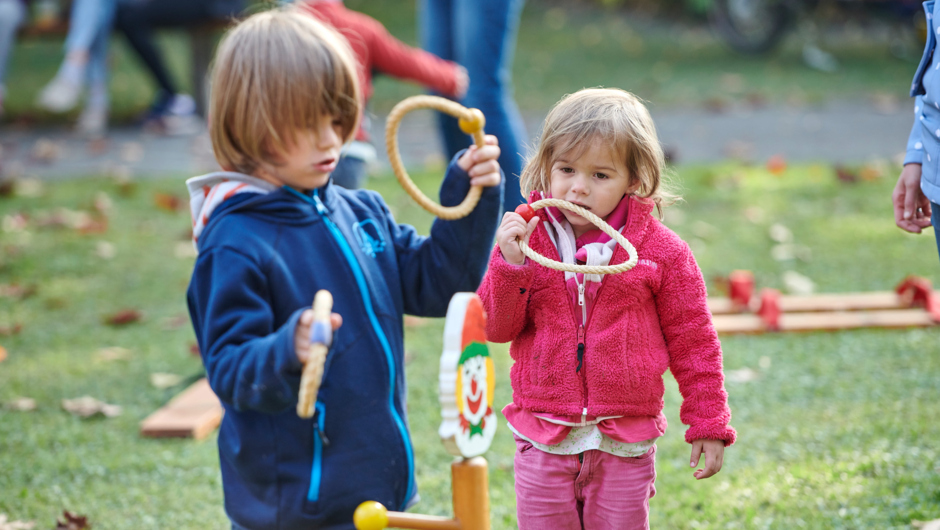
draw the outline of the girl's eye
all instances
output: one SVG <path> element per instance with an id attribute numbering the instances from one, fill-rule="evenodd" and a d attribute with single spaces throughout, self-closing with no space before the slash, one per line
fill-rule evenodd
<path id="1" fill-rule="evenodd" d="M 568 167 L 563 167 L 559 170 L 565 173 L 571 173 L 575 171 L 572 168 Z"/>
<path id="2" fill-rule="evenodd" d="M 602 173 L 595 173 L 595 176 L 600 179 L 605 179 L 609 178 L 606 174 Z"/>

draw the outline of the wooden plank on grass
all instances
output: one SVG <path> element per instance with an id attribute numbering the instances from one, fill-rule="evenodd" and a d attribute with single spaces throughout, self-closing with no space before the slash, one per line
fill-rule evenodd
<path id="1" fill-rule="evenodd" d="M 931 326 L 936 324 L 925 310 L 917 308 L 913 309 L 865 311 L 818 312 L 784 313 L 780 315 L 779 331 L 814 331 L 848 329 L 871 327 L 890 328 L 922 327 Z M 763 333 L 769 330 L 759 316 L 751 314 L 737 314 L 735 315 L 714 315 L 713 321 L 716 331 L 721 334 Z"/>
<path id="2" fill-rule="evenodd" d="M 223 409 L 218 399 L 211 389 L 206 379 L 202 378 L 145 419 L 142 423 L 140 432 L 143 437 L 176 437 L 200 439 L 204 438 L 217 428 L 221 421 Z"/>
<path id="3" fill-rule="evenodd" d="M 784 295 L 780 297 L 779 304 L 781 311 L 786 313 L 805 312 L 900 309 L 908 308 L 902 301 L 900 296 L 892 291 L 879 291 L 860 293 L 841 293 L 806 295 Z M 740 313 L 742 309 L 734 306 L 729 298 L 723 297 L 712 297 L 707 300 L 708 306 L 713 315 L 720 315 Z M 755 306 L 750 310 L 757 310 Z"/>

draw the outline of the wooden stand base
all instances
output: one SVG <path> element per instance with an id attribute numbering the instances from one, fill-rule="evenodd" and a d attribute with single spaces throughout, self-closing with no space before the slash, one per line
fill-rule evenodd
<path id="1" fill-rule="evenodd" d="M 455 518 L 449 519 L 444 517 L 398 512 L 389 512 L 379 503 L 372 501 L 363 502 L 354 513 L 354 523 L 357 530 L 380 530 L 386 528 L 397 528 L 417 530 L 490 530 L 488 482 L 488 467 L 485 459 L 479 456 L 467 459 L 462 458 L 455 461 L 452 465 L 453 502 Z"/>
<path id="2" fill-rule="evenodd" d="M 223 409 L 220 402 L 209 386 L 208 381 L 204 377 L 192 385 L 164 406 L 147 417 L 141 424 L 140 435 L 147 437 L 175 437 L 200 439 L 204 438 L 217 428 L 221 421 L 223 413 Z"/>

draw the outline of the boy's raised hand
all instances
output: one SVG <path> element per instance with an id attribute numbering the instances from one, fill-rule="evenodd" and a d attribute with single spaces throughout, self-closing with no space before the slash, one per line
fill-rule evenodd
<path id="1" fill-rule="evenodd" d="M 312 309 L 308 309 L 303 312 L 295 329 L 295 352 L 299 361 L 305 364 L 309 356 L 311 328 L 314 320 L 314 313 Z M 333 331 L 341 328 L 343 319 L 338 313 L 332 313 L 330 318 Z"/>
<path id="2" fill-rule="evenodd" d="M 514 212 L 506 212 L 503 217 L 502 221 L 496 232 L 496 239 L 503 257 L 506 262 L 514 265 L 520 265 L 524 264 L 525 256 L 520 248 L 518 241 L 524 239 L 526 235 L 535 229 L 539 222 L 539 217 L 533 217 L 527 224 L 524 218 L 520 215 Z"/>
<path id="3" fill-rule="evenodd" d="M 701 454 L 704 453 L 706 459 L 704 469 L 698 469 L 693 474 L 696 479 L 699 480 L 711 477 L 720 471 L 723 462 L 724 442 L 720 440 L 700 439 L 693 441 L 690 466 L 695 468 L 699 463 Z"/>
<path id="4" fill-rule="evenodd" d="M 496 137 L 492 135 L 485 135 L 485 144 L 481 149 L 472 144 L 458 160 L 457 165 L 470 176 L 470 184 L 474 186 L 491 187 L 499 185 L 501 181 L 501 174 L 498 159 L 501 152 Z"/>

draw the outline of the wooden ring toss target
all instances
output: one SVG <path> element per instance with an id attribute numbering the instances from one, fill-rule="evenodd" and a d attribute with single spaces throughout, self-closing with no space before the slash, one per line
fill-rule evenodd
<path id="1" fill-rule="evenodd" d="M 552 198 L 538 200 L 531 204 L 523 204 L 517 207 L 515 211 L 528 223 L 536 214 L 535 210 L 547 207 L 556 207 L 568 210 L 588 220 L 613 239 L 628 252 L 629 257 L 628 261 L 616 265 L 594 266 L 562 263 L 542 256 L 529 247 L 528 241 L 531 234 L 527 234 L 525 238 L 519 241 L 520 248 L 524 255 L 543 266 L 556 270 L 569 272 L 589 274 L 614 274 L 631 270 L 638 262 L 638 257 L 635 247 L 622 235 L 601 218 L 581 207 L 564 200 Z"/>
<path id="2" fill-rule="evenodd" d="M 444 334 L 444 350 L 440 361 L 439 390 L 442 418 L 439 434 L 447 450 L 458 458 L 451 464 L 454 518 L 388 511 L 382 504 L 372 501 L 363 502 L 355 511 L 353 521 L 357 530 L 380 530 L 386 528 L 400 528 L 430 530 L 490 530 L 487 462 L 481 455 L 489 448 L 496 430 L 497 418 L 492 409 L 495 374 L 485 335 L 486 316 L 479 298 L 475 293 L 458 293 L 451 299 L 446 316 Z"/>
<path id="3" fill-rule="evenodd" d="M 483 130 L 485 119 L 481 111 L 477 109 L 469 109 L 453 101 L 441 97 L 422 95 L 407 98 L 396 105 L 387 118 L 386 133 L 386 142 L 388 157 L 393 171 L 404 190 L 420 205 L 429 212 L 442 219 L 451 220 L 463 218 L 471 212 L 479 201 L 482 191 L 482 186 L 472 186 L 464 200 L 458 206 L 446 207 L 439 205 L 422 193 L 414 183 L 406 171 L 399 152 L 397 134 L 401 119 L 409 112 L 421 108 L 431 108 L 458 118 L 461 130 L 472 137 L 476 146 L 481 149 L 485 144 Z"/>

